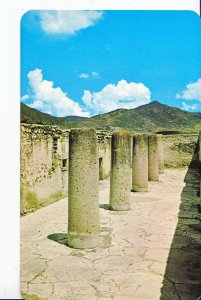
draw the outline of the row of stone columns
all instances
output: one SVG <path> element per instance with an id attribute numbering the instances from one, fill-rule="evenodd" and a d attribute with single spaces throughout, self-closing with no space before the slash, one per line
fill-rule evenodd
<path id="1" fill-rule="evenodd" d="M 164 161 L 163 146 L 162 135 L 158 135 L 154 134 L 150 135 L 144 134 L 136 134 L 132 137 L 129 132 L 121 132 L 112 134 L 112 161 L 111 166 L 110 189 L 110 208 L 114 210 L 130 210 L 130 188 L 132 192 L 148 192 L 148 181 L 159 181 L 159 173 L 164 173 Z M 131 171 L 131 161 L 132 163 L 132 189 L 130 183 Z M 130 149 L 132 144 L 132 150 Z"/>
<path id="2" fill-rule="evenodd" d="M 68 246 L 75 248 L 93 248 L 98 246 L 100 242 L 99 235 L 99 183 L 98 147 L 96 130 L 92 129 L 74 129 L 70 131 L 69 142 L 69 181 L 68 204 Z M 163 172 L 164 167 L 163 156 L 162 136 L 154 135 L 137 134 L 133 136 L 128 132 L 121 132 L 112 134 L 110 193 L 109 205 L 112 210 L 122 211 L 130 209 L 130 191 L 139 192 L 146 192 L 148 189 L 148 180 L 159 180 L 159 172 Z"/>

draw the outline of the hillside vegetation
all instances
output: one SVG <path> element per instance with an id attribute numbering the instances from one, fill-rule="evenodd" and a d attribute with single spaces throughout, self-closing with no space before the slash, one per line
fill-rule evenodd
<path id="1" fill-rule="evenodd" d="M 24 123 L 49 125 L 56 125 L 62 128 L 91 127 L 104 130 L 113 130 L 124 129 L 144 132 L 173 131 L 197 133 L 201 130 L 201 113 L 195 113 L 187 112 L 177 108 L 162 104 L 156 101 L 154 101 L 148 104 L 140 106 L 134 109 L 120 109 L 104 114 L 95 116 L 90 118 L 86 118 L 74 116 L 60 117 L 54 117 L 48 114 L 40 112 L 21 103 L 21 122 Z"/>

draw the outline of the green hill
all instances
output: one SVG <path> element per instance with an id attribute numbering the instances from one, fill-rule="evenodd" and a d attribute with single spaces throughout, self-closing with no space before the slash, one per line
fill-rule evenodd
<path id="1" fill-rule="evenodd" d="M 110 130 L 123 129 L 139 131 L 146 131 L 150 132 L 163 131 L 195 132 L 201 131 L 201 113 L 197 113 L 187 112 L 177 108 L 162 104 L 156 101 L 154 101 L 148 104 L 140 106 L 134 109 L 120 109 L 104 114 L 95 116 L 90 118 L 86 118 L 74 116 L 64 117 L 55 117 L 38 111 L 23 104 L 21 104 L 21 122 L 24 123 L 51 125 L 56 125 L 62 128 L 83 127 L 93 127 L 97 129 Z"/>
<path id="2" fill-rule="evenodd" d="M 61 127 L 70 128 L 71 128 L 72 125 L 77 123 L 80 121 L 82 121 L 87 118 L 77 116 L 61 117 L 56 117 L 49 115 L 51 114 L 43 113 L 22 103 L 21 104 L 21 113 L 20 117 L 21 123 L 35 124 L 48 125 L 56 125 Z"/>

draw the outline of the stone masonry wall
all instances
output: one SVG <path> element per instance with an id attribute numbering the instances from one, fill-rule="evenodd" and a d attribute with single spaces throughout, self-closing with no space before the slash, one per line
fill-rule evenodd
<path id="1" fill-rule="evenodd" d="M 62 131 L 53 126 L 31 125 L 22 124 L 21 129 L 21 212 L 24 213 L 31 211 L 60 199 L 67 195 L 68 177 L 68 139 L 69 131 Z"/>
<path id="2" fill-rule="evenodd" d="M 111 161 L 111 133 L 105 132 L 107 131 L 101 131 L 103 132 L 98 132 L 98 136 L 99 154 L 99 178 L 100 180 L 104 179 L 108 177 L 110 173 Z"/>
<path id="3" fill-rule="evenodd" d="M 177 134 L 175 135 L 166 135 L 163 137 L 164 143 L 164 151 L 165 167 L 171 168 L 175 168 L 187 166 L 191 163 L 192 159 L 196 161 L 197 157 L 193 155 L 198 141 L 198 134 Z"/>

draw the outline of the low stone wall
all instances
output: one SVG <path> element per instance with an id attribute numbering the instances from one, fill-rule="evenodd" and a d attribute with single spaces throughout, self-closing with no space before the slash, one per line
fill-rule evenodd
<path id="1" fill-rule="evenodd" d="M 193 159 L 195 164 L 196 162 L 197 164 L 197 156 L 195 155 L 194 154 L 198 140 L 198 134 L 178 134 L 174 135 L 167 135 L 163 136 L 164 146 L 164 153 L 165 167 L 168 168 L 177 168 L 181 167 L 190 166 L 189 165 Z"/>

